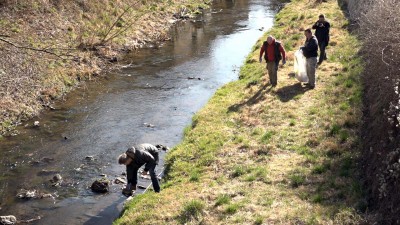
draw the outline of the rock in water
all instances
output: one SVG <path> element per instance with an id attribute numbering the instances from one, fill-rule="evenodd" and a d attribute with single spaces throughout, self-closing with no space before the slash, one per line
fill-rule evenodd
<path id="1" fill-rule="evenodd" d="M 93 161 L 94 160 L 94 156 L 86 156 L 85 159 L 89 161 Z"/>
<path id="2" fill-rule="evenodd" d="M 92 191 L 98 193 L 105 193 L 109 191 L 109 185 L 110 181 L 106 179 L 99 179 L 101 180 L 96 180 L 92 183 L 91 188 Z"/>
<path id="3" fill-rule="evenodd" d="M 23 199 L 27 199 L 36 198 L 37 196 L 37 191 L 35 190 L 28 190 L 22 189 L 17 195 L 18 198 Z"/>
<path id="4" fill-rule="evenodd" d="M 62 176 L 60 174 L 56 174 L 53 178 L 52 181 L 54 182 L 58 182 L 62 180 Z"/>
<path id="5" fill-rule="evenodd" d="M 0 216 L 0 224 L 5 225 L 11 225 L 16 224 L 17 220 L 15 216 L 11 215 L 7 216 Z"/>

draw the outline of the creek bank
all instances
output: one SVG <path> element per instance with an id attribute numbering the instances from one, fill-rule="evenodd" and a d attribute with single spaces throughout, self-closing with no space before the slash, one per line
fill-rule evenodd
<path id="1" fill-rule="evenodd" d="M 139 48 L 151 47 L 156 48 L 170 39 L 169 28 L 178 21 L 185 21 L 191 19 L 196 14 L 200 14 L 203 9 L 208 7 L 209 2 L 201 0 L 182 1 L 170 3 L 154 3 L 150 0 L 145 4 L 138 3 L 133 5 L 126 1 L 115 3 L 104 1 L 91 2 L 80 4 L 73 2 L 63 4 L 56 2 L 48 3 L 32 1 L 34 2 L 15 3 L 8 1 L 0 4 L 0 28 L 5 32 L 0 35 L 0 55 L 4 56 L 0 64 L 0 129 L 0 136 L 17 135 L 16 126 L 38 114 L 44 109 L 55 109 L 52 105 L 54 101 L 58 100 L 75 87 L 83 82 L 102 76 L 108 71 L 121 67 L 120 62 L 124 55 Z M 39 122 L 35 122 L 34 126 L 39 126 Z"/>

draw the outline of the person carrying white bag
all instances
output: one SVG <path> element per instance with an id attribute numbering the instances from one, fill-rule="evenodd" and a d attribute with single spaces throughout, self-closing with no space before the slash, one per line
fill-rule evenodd
<path id="1" fill-rule="evenodd" d="M 300 82 L 304 83 L 308 83 L 309 81 L 306 70 L 306 59 L 303 54 L 303 51 L 300 49 L 296 51 L 294 55 L 294 71 L 296 79 Z"/>

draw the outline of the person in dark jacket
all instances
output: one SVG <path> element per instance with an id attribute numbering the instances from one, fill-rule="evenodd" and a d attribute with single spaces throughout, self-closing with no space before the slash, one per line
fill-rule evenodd
<path id="1" fill-rule="evenodd" d="M 318 42 L 317 38 L 313 35 L 311 29 L 306 29 L 304 32 L 306 39 L 304 46 L 302 47 L 301 48 L 306 59 L 306 70 L 309 81 L 308 86 L 309 84 L 310 88 L 314 88 L 316 83 L 316 75 L 315 75 L 317 63 L 318 51 Z"/>
<path id="2" fill-rule="evenodd" d="M 330 24 L 325 18 L 325 14 L 320 14 L 319 17 L 318 21 L 312 26 L 312 29 L 315 29 L 315 35 L 318 41 L 318 43 L 320 51 L 320 55 L 319 59 L 318 64 L 319 65 L 325 60 L 327 59 L 326 52 L 325 50 L 329 43 L 330 37 L 330 33 L 329 35 L 330 29 Z"/>
<path id="3" fill-rule="evenodd" d="M 281 43 L 275 40 L 275 38 L 271 36 L 268 36 L 267 41 L 264 42 L 261 48 L 259 58 L 260 64 L 262 61 L 262 57 L 264 53 L 265 53 L 264 57 L 267 64 L 266 67 L 268 71 L 270 82 L 272 86 L 276 86 L 277 84 L 277 72 L 280 59 L 281 61 L 282 59 L 282 64 L 283 66 L 286 62 L 286 55 L 285 50 Z"/>
<path id="4" fill-rule="evenodd" d="M 119 164 L 123 164 L 126 165 L 127 179 L 127 185 L 123 192 L 126 195 L 132 195 L 136 191 L 137 179 L 137 173 L 140 167 L 145 165 L 144 170 L 142 174 L 144 175 L 148 173 L 150 174 L 151 179 L 154 191 L 156 192 L 160 192 L 160 188 L 158 179 L 155 170 L 156 165 L 158 165 L 159 157 L 159 150 L 156 146 L 149 144 L 140 144 L 142 145 L 134 146 L 130 147 L 125 153 L 120 155 L 118 160 Z"/>

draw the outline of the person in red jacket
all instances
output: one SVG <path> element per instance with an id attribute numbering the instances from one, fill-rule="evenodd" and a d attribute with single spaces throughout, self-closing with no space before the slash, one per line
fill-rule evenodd
<path id="1" fill-rule="evenodd" d="M 282 59 L 282 64 L 283 66 L 286 62 L 286 55 L 285 50 L 282 44 L 276 40 L 273 36 L 267 36 L 267 41 L 263 42 L 263 44 L 260 51 L 259 59 L 260 63 L 262 62 L 262 58 L 263 54 L 267 65 L 266 66 L 268 73 L 271 85 L 276 87 L 277 83 L 277 72 L 280 59 L 281 61 Z"/>

